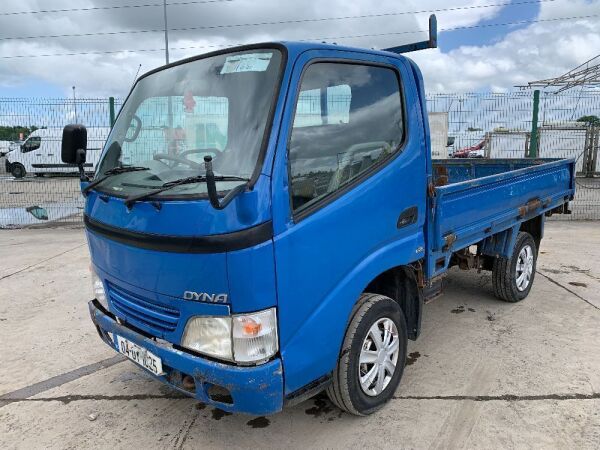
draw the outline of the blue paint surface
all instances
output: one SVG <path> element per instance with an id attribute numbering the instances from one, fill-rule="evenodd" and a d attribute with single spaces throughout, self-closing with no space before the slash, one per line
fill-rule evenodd
<path id="1" fill-rule="evenodd" d="M 281 410 L 283 406 L 283 376 L 280 359 L 276 359 L 256 367 L 241 367 L 215 362 L 158 344 L 153 340 L 145 337 L 120 324 L 97 308 L 90 301 L 89 308 L 93 322 L 104 332 L 103 338 L 106 343 L 118 351 L 115 343 L 107 340 L 106 332 L 120 336 L 150 351 L 162 360 L 164 375 L 154 377 L 158 380 L 187 395 L 194 397 L 200 401 L 228 412 L 240 412 L 256 415 L 270 414 Z M 207 392 L 211 385 L 221 386 L 228 390 L 233 400 L 233 404 L 213 400 Z M 195 383 L 195 395 L 184 389 L 174 381 L 178 373 L 193 376 Z"/>

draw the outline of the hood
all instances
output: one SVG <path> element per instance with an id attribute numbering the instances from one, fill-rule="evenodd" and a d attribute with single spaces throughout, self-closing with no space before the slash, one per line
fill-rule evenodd
<path id="1" fill-rule="evenodd" d="M 164 308 L 174 308 L 182 314 L 182 309 L 191 315 L 198 314 L 210 315 L 254 311 L 276 305 L 272 231 L 269 203 L 258 189 L 240 194 L 222 211 L 214 210 L 206 199 L 167 201 L 161 201 L 159 209 L 150 202 L 137 202 L 129 211 L 122 199 L 91 191 L 88 195 L 84 217 L 92 263 L 105 283 L 111 300 L 115 298 L 123 303 L 122 312 L 144 302 Z M 153 334 L 164 335 L 152 329 Z"/>

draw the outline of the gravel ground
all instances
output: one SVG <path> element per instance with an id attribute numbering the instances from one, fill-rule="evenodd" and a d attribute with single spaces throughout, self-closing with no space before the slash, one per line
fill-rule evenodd
<path id="1" fill-rule="evenodd" d="M 0 353 L 3 359 L 0 374 L 0 448 L 124 448 L 374 448 L 557 448 L 598 449 L 600 445 L 600 272 L 600 227 L 595 222 L 554 222 L 547 225 L 534 286 L 528 299 L 518 304 L 505 304 L 494 299 L 489 274 L 452 270 L 446 294 L 426 306 L 421 337 L 410 345 L 405 376 L 394 398 L 382 411 L 363 419 L 340 413 L 323 395 L 269 417 L 231 415 L 180 396 L 145 374 L 142 369 L 122 359 L 100 341 L 89 319 L 86 302 L 89 296 L 88 253 L 81 229 L 10 230 L 0 232 Z"/>

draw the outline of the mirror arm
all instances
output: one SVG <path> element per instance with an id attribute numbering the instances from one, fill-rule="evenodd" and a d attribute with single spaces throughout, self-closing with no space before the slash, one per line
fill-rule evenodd
<path id="1" fill-rule="evenodd" d="M 242 184 L 229 191 L 222 201 L 219 201 L 216 186 L 215 177 L 212 168 L 212 157 L 208 155 L 204 157 L 206 173 L 206 183 L 209 200 L 212 207 L 218 210 L 222 210 L 240 193 L 246 189 L 247 183 Z"/>
<path id="2" fill-rule="evenodd" d="M 86 160 L 86 150 L 82 149 L 78 149 L 76 152 L 76 163 L 78 167 L 80 180 L 82 182 L 86 182 L 90 181 L 88 176 L 85 174 L 84 165 L 84 164 Z"/>
<path id="3" fill-rule="evenodd" d="M 220 207 L 216 209 L 224 209 L 235 197 L 246 189 L 248 183 L 244 183 L 237 186 L 233 189 L 229 191 L 222 201 L 219 202 Z"/>

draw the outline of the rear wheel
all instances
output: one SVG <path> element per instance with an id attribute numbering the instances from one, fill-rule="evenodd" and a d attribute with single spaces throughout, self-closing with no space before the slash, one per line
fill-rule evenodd
<path id="1" fill-rule="evenodd" d="M 407 333 L 405 317 L 398 303 L 386 296 L 375 294 L 363 294 L 354 310 L 354 314 L 347 329 L 338 363 L 334 371 L 332 382 L 328 388 L 327 393 L 332 402 L 342 409 L 352 414 L 364 416 L 372 413 L 380 408 L 391 399 L 401 379 L 406 359 Z"/>
<path id="2" fill-rule="evenodd" d="M 519 232 L 512 254 L 510 258 L 496 258 L 493 265 L 492 272 L 492 276 L 494 292 L 496 297 L 504 301 L 511 302 L 517 302 L 526 298 L 530 291 L 535 277 L 537 254 L 537 248 L 534 239 L 529 233 L 523 232 Z"/>
<path id="3" fill-rule="evenodd" d="M 18 163 L 13 163 L 11 166 L 11 173 L 13 177 L 18 178 L 22 178 L 26 175 L 26 171 L 24 166 L 22 164 Z"/>

